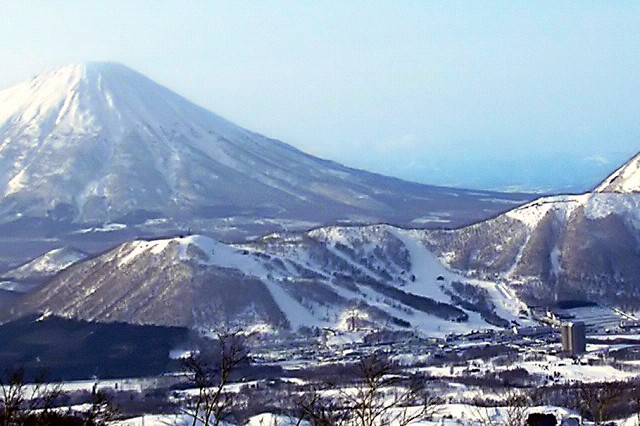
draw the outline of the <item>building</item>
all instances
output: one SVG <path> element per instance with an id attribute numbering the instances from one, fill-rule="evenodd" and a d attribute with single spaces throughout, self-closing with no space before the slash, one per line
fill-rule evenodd
<path id="1" fill-rule="evenodd" d="M 537 337 L 547 335 L 553 333 L 553 328 L 549 326 L 530 326 L 526 327 L 513 327 L 513 334 L 523 337 Z"/>
<path id="2" fill-rule="evenodd" d="M 570 322 L 561 324 L 561 333 L 562 351 L 572 355 L 581 354 L 586 352 L 586 328 L 584 322 Z"/>

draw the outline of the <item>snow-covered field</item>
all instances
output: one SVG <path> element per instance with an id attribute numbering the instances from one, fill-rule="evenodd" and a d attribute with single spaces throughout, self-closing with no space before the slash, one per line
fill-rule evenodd
<path id="1" fill-rule="evenodd" d="M 618 397 L 632 396 L 632 389 L 640 389 L 636 384 L 640 379 L 640 360 L 617 360 L 615 353 L 617 349 L 639 347 L 631 344 L 589 344 L 587 353 L 578 357 L 568 357 L 558 354 L 558 330 L 535 339 L 502 332 L 450 336 L 446 339 L 407 339 L 378 344 L 367 343 L 367 331 L 327 333 L 328 336 L 294 340 L 272 337 L 250 345 L 250 361 L 257 368 L 281 368 L 263 378 L 240 379 L 226 386 L 225 391 L 242 401 L 265 399 L 272 408 L 273 401 L 307 392 L 309 383 L 321 387 L 324 397 L 336 397 L 357 392 L 350 377 L 331 377 L 333 370 L 337 371 L 351 364 L 355 366 L 373 353 L 382 354 L 400 368 L 394 374 L 410 377 L 413 373 L 427 378 L 426 389 L 439 398 L 430 417 L 416 420 L 412 425 L 471 425 L 508 424 L 515 411 L 506 398 L 514 392 L 526 396 L 526 404 L 516 410 L 521 417 L 533 413 L 554 414 L 558 419 L 577 418 L 587 425 L 585 408 L 552 403 L 559 389 L 578 391 L 582 385 L 600 386 L 605 382 L 615 382 L 618 387 L 631 389 Z M 198 397 L 199 389 L 175 385 L 184 382 L 186 376 L 174 375 L 139 379 L 93 380 L 60 383 L 60 389 L 66 392 L 99 390 L 103 392 L 148 395 L 166 392 L 170 401 L 181 404 L 188 398 Z M 114 421 L 113 425 L 141 425 L 192 424 L 192 418 L 186 413 L 160 414 L 147 411 L 131 418 Z M 298 424 L 293 414 L 264 412 L 257 414 L 253 411 L 249 417 L 243 417 L 242 425 L 288 425 Z M 636 416 L 623 410 L 613 423 L 620 426 L 636 425 Z M 631 339 L 638 335 L 627 333 L 616 336 Z M 596 338 L 615 337 L 610 335 L 595 335 Z M 543 400 L 531 399 L 535 393 Z M 228 426 L 237 424 L 229 419 Z"/>

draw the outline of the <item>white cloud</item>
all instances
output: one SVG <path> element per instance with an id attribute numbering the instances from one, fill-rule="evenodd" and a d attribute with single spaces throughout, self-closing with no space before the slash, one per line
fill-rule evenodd
<path id="1" fill-rule="evenodd" d="M 585 157 L 582 160 L 588 163 L 592 163 L 598 165 L 607 165 L 611 164 L 611 161 L 605 157 L 601 155 L 593 155 Z"/>

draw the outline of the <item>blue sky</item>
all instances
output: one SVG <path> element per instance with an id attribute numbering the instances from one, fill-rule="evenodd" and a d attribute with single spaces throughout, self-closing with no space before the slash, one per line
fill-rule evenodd
<path id="1" fill-rule="evenodd" d="M 354 2 L 200 1 L 103 1 L 59 1 L 4 2 L 0 22 L 0 87 L 5 88 L 51 67 L 95 60 L 111 60 L 124 63 L 201 105 L 242 126 L 293 145 L 309 153 L 349 165 L 420 182 L 478 188 L 542 189 L 562 192 L 587 190 L 640 149 L 640 2 L 397 1 Z"/>

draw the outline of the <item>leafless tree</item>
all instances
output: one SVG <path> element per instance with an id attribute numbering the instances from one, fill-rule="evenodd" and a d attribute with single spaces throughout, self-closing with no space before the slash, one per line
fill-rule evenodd
<path id="1" fill-rule="evenodd" d="M 498 416 L 497 408 L 489 406 L 475 406 L 473 410 L 478 423 L 483 426 L 502 426 L 500 420 Z M 495 416 L 492 415 L 492 410 L 495 414 Z"/>
<path id="2" fill-rule="evenodd" d="M 111 396 L 106 392 L 97 388 L 98 384 L 95 383 L 92 390 L 91 397 L 91 404 L 88 410 L 84 413 L 85 423 L 88 424 L 104 424 L 114 419 L 117 415 L 118 411 L 112 402 Z"/>
<path id="3" fill-rule="evenodd" d="M 6 426 L 20 423 L 21 419 L 27 417 L 35 410 L 39 410 L 41 414 L 45 414 L 53 407 L 56 400 L 61 394 L 61 390 L 59 386 L 50 386 L 45 383 L 42 377 L 37 379 L 34 384 L 27 386 L 24 381 L 25 370 L 20 368 L 11 372 L 7 372 L 4 379 L 0 379 L 0 426 Z"/>
<path id="4" fill-rule="evenodd" d="M 608 420 L 609 411 L 619 398 L 625 394 L 628 386 L 620 382 L 606 382 L 604 383 L 581 383 L 579 387 L 579 396 L 581 408 L 589 414 L 594 421 L 596 425 L 601 425 Z"/>
<path id="5" fill-rule="evenodd" d="M 639 426 L 640 424 L 640 393 L 639 389 L 636 388 L 634 393 L 635 397 L 636 417 L 636 422 Z"/>
<path id="6" fill-rule="evenodd" d="M 297 409 L 296 421 L 295 424 L 300 425 L 305 420 L 313 426 L 346 426 L 348 423 L 348 417 L 345 413 L 344 408 L 331 398 L 323 395 L 321 391 L 314 389 L 299 396 L 293 399 Z"/>
<path id="7" fill-rule="evenodd" d="M 350 387 L 339 389 L 335 395 L 330 396 L 320 391 L 315 391 L 304 395 L 297 403 L 301 410 L 300 416 L 315 426 L 384 426 L 392 424 L 400 426 L 405 426 L 419 419 L 429 418 L 435 413 L 438 399 L 426 390 L 425 381 L 421 376 L 400 376 L 387 356 L 375 354 L 362 360 L 358 365 L 359 380 Z"/>
<path id="8" fill-rule="evenodd" d="M 0 396 L 0 425 L 4 426 L 16 423 L 24 407 L 26 399 L 24 381 L 23 383 L 24 370 L 20 369 L 9 374 L 6 380 L 3 380 L 0 384 L 0 389 L 2 393 Z"/>
<path id="9" fill-rule="evenodd" d="M 475 413 L 479 423 L 486 426 L 521 426 L 526 423 L 528 407 L 531 402 L 529 392 L 523 389 L 510 388 L 505 390 L 495 402 L 492 407 L 476 407 Z M 491 411 L 495 412 L 497 416 L 491 416 Z M 498 415 L 498 411 L 503 411 Z"/>
<path id="10" fill-rule="evenodd" d="M 505 426 L 521 426 L 525 424 L 527 413 L 527 409 L 531 400 L 528 395 L 524 390 L 511 388 L 504 394 L 503 398 L 505 409 L 504 418 L 503 422 Z"/>
<path id="11" fill-rule="evenodd" d="M 240 364 L 247 360 L 247 353 L 245 345 L 245 336 L 241 329 L 237 328 L 224 327 L 216 330 L 216 349 L 210 352 L 205 351 L 192 355 L 183 361 L 183 367 L 187 376 L 197 389 L 198 393 L 194 399 L 184 411 L 193 418 L 193 426 L 199 421 L 206 426 L 212 425 L 217 426 L 232 413 L 234 406 L 234 396 L 226 391 L 232 371 Z"/>

